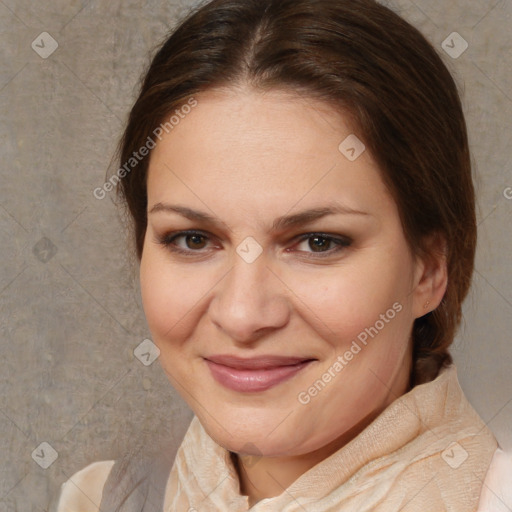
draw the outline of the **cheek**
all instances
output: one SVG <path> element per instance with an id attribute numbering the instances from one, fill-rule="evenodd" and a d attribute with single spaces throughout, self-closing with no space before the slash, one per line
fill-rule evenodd
<path id="1" fill-rule="evenodd" d="M 171 340 L 178 342 L 186 337 L 192 329 L 196 320 L 195 316 L 199 301 L 208 288 L 205 282 L 191 276 L 187 277 L 181 269 L 173 269 L 155 249 L 149 249 L 143 253 L 140 266 L 140 278 L 142 302 L 147 322 L 155 342 L 161 350 L 169 346 L 167 342 Z"/>
<path id="2" fill-rule="evenodd" d="M 385 325 L 401 324 L 404 314 L 396 315 L 392 304 L 399 303 L 403 312 L 407 308 L 409 289 L 409 282 L 406 278 L 407 272 L 406 262 L 402 261 L 396 265 L 382 264 L 382 258 L 368 258 L 364 260 L 358 260 L 357 264 L 341 265 L 328 271 L 316 272 L 307 277 L 298 273 L 289 272 L 283 279 L 297 298 L 295 302 L 298 309 L 302 311 L 301 315 L 309 318 L 308 322 L 317 326 L 316 330 L 331 341 L 333 346 L 344 344 L 355 337 L 366 328 L 370 327 L 391 309 L 386 318 L 393 316 L 393 320 Z M 401 317 L 399 322 L 394 321 Z"/>

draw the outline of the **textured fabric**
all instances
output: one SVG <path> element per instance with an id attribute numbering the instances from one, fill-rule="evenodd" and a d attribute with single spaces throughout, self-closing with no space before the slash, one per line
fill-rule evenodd
<path id="1" fill-rule="evenodd" d="M 52 507 L 50 507 L 49 512 L 100 512 L 99 506 L 100 498 L 95 502 L 88 497 L 94 495 L 101 496 L 107 477 L 115 461 L 111 460 L 95 462 L 87 466 L 73 475 L 73 477 L 61 486 L 61 493 L 57 495 Z M 484 482 L 477 512 L 512 512 L 512 453 L 508 453 L 498 448 L 495 452 Z M 139 511 L 144 506 L 140 504 Z M 193 509 L 185 512 L 194 512 Z"/>
<path id="2" fill-rule="evenodd" d="M 285 512 L 369 511 L 436 512 L 444 511 L 476 512 L 483 481 L 497 446 L 495 438 L 466 399 L 458 383 L 456 369 L 454 365 L 442 370 L 434 381 L 416 387 L 396 400 L 361 433 L 338 451 L 306 472 L 279 496 L 261 500 L 250 508 L 252 512 L 274 511 Z M 228 451 L 216 444 L 207 434 L 195 416 L 176 457 L 168 485 L 165 502 L 165 511 L 224 511 L 241 512 L 249 510 L 248 498 L 239 494 L 239 481 Z"/>
<path id="3" fill-rule="evenodd" d="M 418 386 L 392 403 L 378 418 L 348 444 L 301 476 L 280 496 L 262 500 L 251 508 L 251 512 L 274 511 L 279 512 L 316 511 L 438 512 L 442 511 L 463 512 L 482 512 L 509 511 L 506 490 L 512 488 L 512 457 L 499 450 L 492 434 L 466 399 L 458 383 L 456 370 L 453 366 L 443 370 L 434 381 Z M 133 455 L 118 461 L 111 472 L 112 461 L 103 461 L 103 475 L 110 471 L 104 490 L 101 511 L 144 512 L 156 510 L 168 512 L 249 511 L 248 497 L 240 495 L 238 477 L 228 451 L 215 443 L 207 434 L 195 416 L 179 448 L 171 472 L 169 465 L 176 449 L 166 453 L 164 466 L 150 464 L 146 454 Z M 92 483 L 99 470 L 97 465 L 92 472 L 83 472 L 82 480 L 73 476 L 75 495 L 62 496 L 56 512 L 98 512 L 98 508 L 90 508 L 90 501 L 83 498 L 84 493 L 98 493 L 97 483 Z M 131 487 L 141 476 L 147 486 L 145 492 L 149 492 L 151 481 L 160 482 L 150 500 L 142 493 L 133 493 Z M 112 508 L 102 508 L 107 501 Z M 499 503 L 503 509 L 492 508 Z M 76 508 L 69 508 L 69 503 L 74 503 Z M 166 481 L 165 489 L 160 485 Z"/>

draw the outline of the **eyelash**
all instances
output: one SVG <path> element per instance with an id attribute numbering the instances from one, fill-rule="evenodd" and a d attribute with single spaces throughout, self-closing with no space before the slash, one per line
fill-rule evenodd
<path id="1" fill-rule="evenodd" d="M 352 244 L 352 240 L 347 237 L 338 237 L 319 232 L 311 232 L 300 235 L 294 245 L 300 244 L 302 242 L 315 237 L 334 243 L 337 247 L 333 250 L 332 249 L 321 252 L 306 252 L 308 258 L 325 258 L 338 253 Z M 174 244 L 175 240 L 182 237 L 193 236 L 199 236 L 209 240 L 209 235 L 201 231 L 190 230 L 169 233 L 157 238 L 157 242 L 172 252 L 180 254 L 189 257 L 199 256 L 205 249 L 194 250 L 190 249 L 187 250 L 180 248 Z"/>

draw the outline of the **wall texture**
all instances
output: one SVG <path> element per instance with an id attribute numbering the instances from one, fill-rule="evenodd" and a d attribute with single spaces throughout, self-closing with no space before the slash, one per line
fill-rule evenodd
<path id="1" fill-rule="evenodd" d="M 67 477 L 92 461 L 117 458 L 138 438 L 150 444 L 162 436 L 182 436 L 192 414 L 169 384 L 157 362 L 146 366 L 133 352 L 149 335 L 141 307 L 137 282 L 137 269 L 127 250 L 125 235 L 111 193 L 101 200 L 94 197 L 93 190 L 102 185 L 126 115 L 135 96 L 139 77 L 156 45 L 195 2 L 183 0 L 51 0 L 45 3 L 26 0 L 0 0 L 0 139 L 1 143 L 0 234 L 2 261 L 0 272 L 0 387 L 0 511 L 45 511 L 50 496 Z M 460 85 L 469 125 L 478 193 L 480 238 L 474 285 L 465 307 L 465 321 L 453 348 L 461 382 L 467 396 L 506 449 L 512 450 L 512 349 L 510 335 L 512 305 L 511 238 L 512 195 L 512 0 L 479 1 L 475 0 L 400 0 L 390 4 L 429 37 L 444 57 Z"/>

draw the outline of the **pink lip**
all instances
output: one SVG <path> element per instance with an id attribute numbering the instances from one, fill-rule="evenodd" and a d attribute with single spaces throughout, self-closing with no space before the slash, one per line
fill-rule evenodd
<path id="1" fill-rule="evenodd" d="M 289 379 L 311 363 L 313 359 L 277 356 L 264 356 L 248 359 L 244 359 L 233 356 L 222 355 L 208 357 L 206 361 L 214 379 L 221 384 L 230 389 L 241 392 L 250 392 L 263 391 Z"/>

